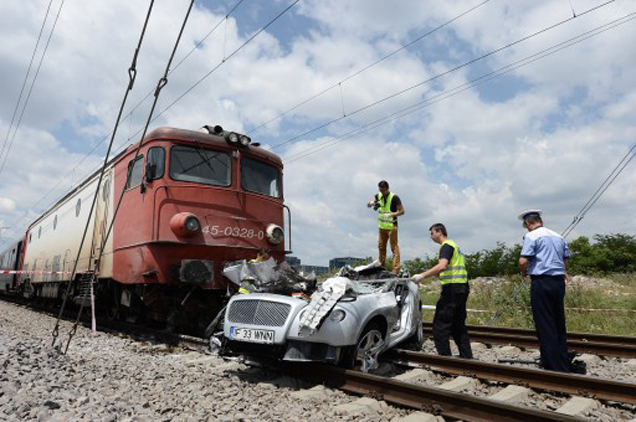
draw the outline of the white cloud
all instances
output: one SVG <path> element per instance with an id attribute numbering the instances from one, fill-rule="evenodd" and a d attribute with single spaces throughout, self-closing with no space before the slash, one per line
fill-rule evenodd
<path id="1" fill-rule="evenodd" d="M 324 264 L 334 256 L 376 256 L 376 216 L 364 206 L 383 178 L 403 200 L 407 212 L 400 220 L 400 242 L 405 259 L 437 252 L 426 231 L 433 222 L 443 222 L 466 252 L 494 246 L 499 241 L 518 243 L 522 232 L 515 215 L 532 206 L 544 209 L 548 225 L 557 230 L 563 229 L 636 140 L 634 125 L 636 105 L 636 56 L 629 53 L 636 29 L 632 21 L 512 72 L 509 78 L 500 78 L 437 102 L 350 139 L 335 142 L 331 139 L 463 84 L 480 75 L 517 61 L 628 13 L 627 3 L 615 2 L 469 66 L 351 116 L 354 111 L 571 16 L 569 2 L 490 2 L 448 26 L 249 135 L 256 141 L 273 147 L 347 113 L 348 117 L 274 150 L 285 158 L 315 150 L 315 154 L 285 163 L 285 197 L 293 212 L 294 252 L 308 264 Z M 301 1 L 286 17 L 263 32 L 152 123 L 196 129 L 204 124 L 220 124 L 227 129 L 247 132 L 397 49 L 403 44 L 480 3 L 476 0 L 456 2 L 409 1 L 389 2 L 360 0 L 351 2 Z M 0 181 L 0 198 L 12 198 L 14 208 L 0 201 L 5 226 L 12 219 L 24 225 L 101 162 L 105 144 L 70 176 L 66 175 L 96 142 L 111 130 L 127 83 L 127 72 L 146 11 L 137 3 L 118 0 L 102 4 L 66 2 L 20 129 Z M 155 115 L 193 86 L 286 4 L 276 1 L 263 4 L 243 4 L 211 37 L 170 75 L 158 103 Z M 0 134 L 6 132 L 47 2 L 6 1 L 0 4 L 1 65 Z M 138 76 L 126 112 L 153 90 L 164 69 L 187 5 L 176 0 L 156 3 L 137 64 Z M 608 190 L 572 235 L 634 231 L 636 181 L 633 162 Z M 172 68 L 224 15 L 224 10 L 211 11 L 198 4 L 193 11 Z M 151 105 L 152 95 L 119 127 L 117 148 L 137 140 Z M 590 0 L 571 2 L 578 14 L 601 3 Z"/>
<path id="2" fill-rule="evenodd" d="M 4 198 L 0 197 L 0 210 L 4 211 L 5 212 L 14 210 L 16 205 L 14 201 L 12 199 L 8 198 Z"/>

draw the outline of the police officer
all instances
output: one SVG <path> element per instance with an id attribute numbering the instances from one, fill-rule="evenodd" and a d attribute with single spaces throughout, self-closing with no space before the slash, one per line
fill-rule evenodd
<path id="1" fill-rule="evenodd" d="M 367 204 L 368 208 L 373 206 L 378 213 L 378 221 L 379 231 L 378 238 L 379 260 L 380 265 L 385 266 L 387 243 L 389 241 L 393 257 L 393 272 L 398 274 L 400 270 L 400 251 L 398 243 L 398 222 L 397 217 L 403 215 L 405 211 L 400 198 L 389 190 L 389 185 L 387 181 L 381 180 L 378 185 L 380 192 L 372 199 Z"/>
<path id="2" fill-rule="evenodd" d="M 459 350 L 460 357 L 469 359 L 473 357 L 470 342 L 465 323 L 466 317 L 466 304 L 469 292 L 468 276 L 463 255 L 456 243 L 447 238 L 447 230 L 443 224 L 438 223 L 430 226 L 430 236 L 433 241 L 441 245 L 438 255 L 439 264 L 421 273 L 413 276 L 412 280 L 418 284 L 422 279 L 439 274 L 442 289 L 440 297 L 437 303 L 433 323 L 433 337 L 438 354 L 445 356 L 451 356 L 449 337 L 452 336 Z"/>
<path id="3" fill-rule="evenodd" d="M 537 336 L 539 340 L 542 365 L 545 369 L 564 372 L 570 372 L 570 367 L 567 350 L 566 325 L 564 307 L 565 286 L 567 277 L 567 269 L 569 254 L 569 250 L 565 241 L 561 235 L 543 226 L 540 210 L 528 210 L 518 216 L 528 232 L 524 237 L 519 264 L 522 276 L 531 275 L 531 303 Z"/>

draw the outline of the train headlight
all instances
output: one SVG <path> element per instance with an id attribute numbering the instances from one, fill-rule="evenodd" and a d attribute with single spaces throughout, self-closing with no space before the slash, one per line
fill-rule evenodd
<path id="1" fill-rule="evenodd" d="M 197 217 L 195 216 L 188 216 L 185 220 L 184 227 L 185 225 L 186 230 L 190 231 L 191 232 L 197 232 L 200 228 L 200 223 Z"/>
<path id="2" fill-rule="evenodd" d="M 283 229 L 279 226 L 275 224 L 271 224 L 267 227 L 266 231 L 266 235 L 269 242 L 275 245 L 276 245 L 282 242 L 284 237 L 284 233 Z"/>
<path id="3" fill-rule="evenodd" d="M 200 232 L 201 228 L 200 222 L 198 218 L 193 214 L 189 212 L 182 212 L 174 215 L 170 220 L 170 227 L 173 232 L 178 236 L 183 237 L 190 237 Z"/>
<path id="4" fill-rule="evenodd" d="M 227 135 L 227 141 L 231 144 L 238 145 L 239 141 L 239 136 L 237 133 L 231 132 Z"/>
<path id="5" fill-rule="evenodd" d="M 244 147 L 246 147 L 250 144 L 251 140 L 248 136 L 244 135 L 241 135 L 239 140 L 241 145 Z"/>

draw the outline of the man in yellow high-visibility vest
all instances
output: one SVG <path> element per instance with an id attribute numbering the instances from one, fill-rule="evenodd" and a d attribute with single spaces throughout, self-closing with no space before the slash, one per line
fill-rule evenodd
<path id="1" fill-rule="evenodd" d="M 443 224 L 438 223 L 430 226 L 430 236 L 433 241 L 441 245 L 438 255 L 438 264 L 422 273 L 413 276 L 412 280 L 418 284 L 424 278 L 439 275 L 442 291 L 436 307 L 433 323 L 433 337 L 438 354 L 445 356 L 451 356 L 450 342 L 448 338 L 452 336 L 459 350 L 460 357 L 469 359 L 473 357 L 470 342 L 465 323 L 466 317 L 466 304 L 469 292 L 468 276 L 464 259 L 457 244 L 448 238 L 447 231 Z"/>
<path id="2" fill-rule="evenodd" d="M 383 266 L 385 265 L 386 257 L 387 242 L 389 242 L 393 256 L 393 267 L 392 271 L 397 274 L 400 272 L 400 251 L 398 243 L 398 224 L 397 217 L 403 215 L 405 211 L 400 198 L 389 190 L 389 185 L 387 181 L 383 180 L 378 183 L 379 193 L 367 203 L 368 208 L 372 207 L 378 212 L 378 216 L 379 236 L 378 234 L 379 263 Z"/>

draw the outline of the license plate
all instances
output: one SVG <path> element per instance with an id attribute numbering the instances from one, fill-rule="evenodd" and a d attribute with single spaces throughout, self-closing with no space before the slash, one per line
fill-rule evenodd
<path id="1" fill-rule="evenodd" d="M 274 344 L 274 331 L 270 330 L 250 329 L 244 328 L 230 327 L 230 336 L 232 339 L 249 342 L 269 344 Z"/>

